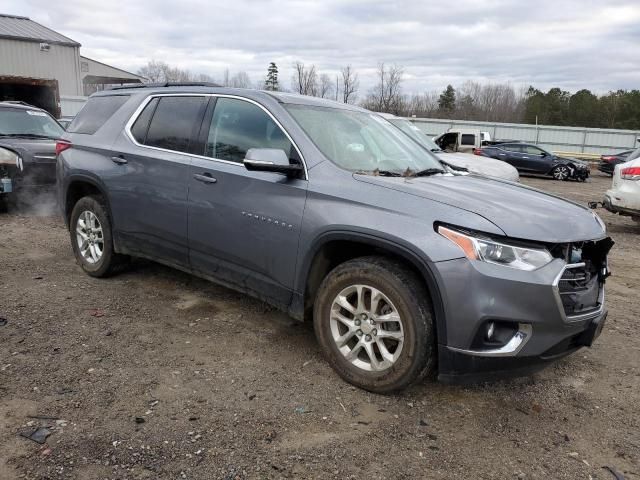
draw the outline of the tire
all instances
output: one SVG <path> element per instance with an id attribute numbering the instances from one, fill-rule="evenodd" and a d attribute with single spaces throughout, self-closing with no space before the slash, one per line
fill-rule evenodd
<path id="1" fill-rule="evenodd" d="M 569 167 L 565 165 L 558 165 L 551 171 L 552 175 L 555 180 L 564 181 L 568 180 L 569 179 L 571 175 L 571 171 Z"/>
<path id="2" fill-rule="evenodd" d="M 371 256 L 350 260 L 338 266 L 325 277 L 317 293 L 314 306 L 314 328 L 317 339 L 329 364 L 345 381 L 368 391 L 385 394 L 401 390 L 435 372 L 436 342 L 432 311 L 427 290 L 420 278 L 400 263 L 383 257 Z M 368 320 L 361 312 L 357 299 L 361 292 L 364 299 L 362 304 L 376 320 Z M 391 319 L 395 309 L 400 321 L 385 322 L 379 318 Z M 349 303 L 350 311 L 343 307 L 344 301 L 337 302 L 341 295 Z M 351 360 L 346 357 L 351 350 L 359 352 Z M 380 341 L 386 351 L 386 361 L 381 352 Z M 390 336 L 402 336 L 402 341 L 390 338 Z M 377 365 L 371 360 L 370 351 L 376 358 Z M 372 304 L 373 298 L 377 298 L 376 307 Z M 350 341 L 342 340 L 351 335 Z M 343 319 L 337 320 L 336 313 Z M 339 346 L 338 341 L 346 344 Z"/>
<path id="3" fill-rule="evenodd" d="M 117 272 L 126 262 L 127 258 L 114 252 L 111 223 L 107 208 L 102 197 L 98 196 L 85 196 L 75 204 L 71 214 L 70 225 L 70 238 L 74 254 L 78 263 L 87 274 L 94 277 L 107 277 Z M 81 248 L 79 241 L 79 230 L 83 230 L 82 224 L 85 224 L 84 231 L 86 236 L 87 215 L 93 215 L 97 221 L 97 225 L 101 230 L 101 236 L 97 232 L 97 228 L 93 228 L 94 246 L 100 248 L 93 250 L 96 254 Z M 96 255 L 99 250 L 100 254 Z"/>

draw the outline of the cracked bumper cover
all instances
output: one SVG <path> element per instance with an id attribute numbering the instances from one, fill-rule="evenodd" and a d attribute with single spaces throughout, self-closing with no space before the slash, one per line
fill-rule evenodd
<path id="1" fill-rule="evenodd" d="M 562 305 L 558 283 L 566 269 L 571 268 L 563 260 L 557 259 L 532 273 L 465 259 L 459 259 L 436 263 L 444 298 L 446 321 L 446 343 L 439 345 L 439 380 L 448 383 L 473 382 L 528 374 L 540 369 L 551 361 L 569 354 L 584 346 L 589 346 L 601 332 L 607 313 L 604 302 L 604 285 L 599 286 L 597 305 L 577 314 L 567 315 Z M 517 326 L 513 336 L 498 348 L 474 348 L 473 343 L 479 330 L 489 321 L 506 322 Z"/>

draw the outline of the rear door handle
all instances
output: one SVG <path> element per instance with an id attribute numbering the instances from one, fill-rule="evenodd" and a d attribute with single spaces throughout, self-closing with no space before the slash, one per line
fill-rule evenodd
<path id="1" fill-rule="evenodd" d="M 216 183 L 217 179 L 213 177 L 209 173 L 206 173 L 202 174 L 194 174 L 193 176 L 195 180 L 205 183 L 210 184 Z"/>
<path id="2" fill-rule="evenodd" d="M 113 162 L 120 165 L 126 164 L 129 162 L 122 156 L 112 156 L 111 159 Z"/>

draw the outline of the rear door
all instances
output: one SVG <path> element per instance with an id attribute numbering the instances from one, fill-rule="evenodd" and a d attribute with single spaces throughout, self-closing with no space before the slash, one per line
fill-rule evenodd
<path id="1" fill-rule="evenodd" d="M 480 147 L 480 143 L 477 139 L 477 135 L 470 133 L 461 133 L 460 136 L 460 142 L 458 147 L 458 151 L 463 152 L 472 152 L 475 147 Z"/>
<path id="2" fill-rule="evenodd" d="M 249 148 L 282 148 L 293 162 L 302 162 L 299 152 L 283 129 L 266 110 L 257 103 L 238 97 L 220 96 L 213 98 L 207 112 L 200 136 L 203 156 L 193 159 L 189 176 L 189 207 L 188 212 L 189 252 L 192 269 L 285 305 L 290 302 L 294 276 L 301 222 L 306 199 L 307 179 L 294 179 L 275 173 L 247 171 L 242 163 Z"/>
<path id="3" fill-rule="evenodd" d="M 504 151 L 506 155 L 505 160 L 516 168 L 520 171 L 527 171 L 527 168 L 524 162 L 522 150 L 522 146 L 519 144 L 501 144 L 500 149 Z"/>
<path id="4" fill-rule="evenodd" d="M 124 174 L 105 179 L 109 187 L 113 212 L 116 222 L 118 239 L 126 249 L 140 255 L 147 256 L 180 266 L 188 266 L 187 209 L 187 195 L 189 170 L 191 159 L 190 153 L 199 130 L 208 100 L 207 96 L 187 95 L 160 95 L 148 98 L 126 129 L 125 135 L 120 136 L 113 147 L 112 160 Z"/>

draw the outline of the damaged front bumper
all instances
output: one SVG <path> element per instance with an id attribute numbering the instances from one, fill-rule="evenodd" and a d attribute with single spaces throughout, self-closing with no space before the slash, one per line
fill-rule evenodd
<path id="1" fill-rule="evenodd" d="M 549 264 L 535 271 L 527 272 L 482 262 L 460 259 L 436 263 L 441 283 L 446 313 L 446 343 L 439 345 L 439 380 L 448 383 L 474 382 L 527 374 L 543 368 L 549 362 L 567 355 L 585 346 L 590 346 L 601 332 L 607 316 L 604 283 L 609 273 L 605 257 L 612 245 L 610 238 L 585 245 L 587 259 L 569 264 L 570 259 L 557 258 Z"/>

